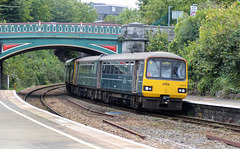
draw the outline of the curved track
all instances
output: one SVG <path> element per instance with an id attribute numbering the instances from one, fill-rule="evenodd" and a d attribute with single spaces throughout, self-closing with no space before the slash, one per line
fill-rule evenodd
<path id="1" fill-rule="evenodd" d="M 48 92 L 55 89 L 63 87 L 65 87 L 64 84 L 54 84 L 52 85 L 46 86 L 35 89 L 29 92 L 24 95 L 23 100 L 28 102 L 28 98 L 29 100 L 32 95 L 35 99 L 36 97 L 35 102 L 35 103 L 39 103 L 37 104 L 41 106 L 34 105 L 35 106 L 40 107 L 38 108 L 43 108 L 43 106 L 45 111 L 46 109 L 51 112 L 61 116 L 62 115 L 58 113 L 53 110 L 52 109 L 49 105 L 48 106 L 44 100 L 44 95 Z M 42 93 L 38 95 L 36 92 L 40 92 Z M 37 94 L 32 94 L 35 93 Z M 40 104 L 41 102 L 41 105 Z"/>
<path id="2" fill-rule="evenodd" d="M 55 110 L 49 105 L 47 103 L 45 100 L 45 95 L 49 92 L 60 88 L 65 87 L 64 84 L 55 84 L 57 85 L 52 85 L 46 86 L 39 88 L 36 89 L 29 92 L 24 96 L 24 100 L 27 101 L 27 98 L 33 93 L 38 91 L 43 90 L 40 96 L 39 95 L 39 99 L 43 106 L 46 107 L 47 110 L 62 117 L 64 117 L 64 116 Z M 78 106 L 78 107 L 95 114 L 103 116 L 112 117 L 117 117 L 114 115 L 108 114 L 101 112 L 93 110 L 90 109 L 80 104 L 68 99 L 66 99 L 68 102 L 74 105 Z M 136 135 L 143 139 L 146 137 L 138 133 L 121 126 L 118 125 L 114 123 L 103 119 L 102 121 L 105 123 L 107 123 L 113 126 L 128 132 L 132 134 Z"/>
<path id="3" fill-rule="evenodd" d="M 228 129 L 229 130 L 240 132 L 240 126 L 232 124 L 219 122 L 208 120 L 197 118 L 187 116 L 172 114 L 174 113 L 167 113 L 163 112 L 159 113 L 147 111 L 137 111 L 133 109 L 126 108 L 113 105 L 108 105 L 101 102 L 92 101 L 87 99 L 82 99 L 89 102 L 93 104 L 97 104 L 103 106 L 108 106 L 115 109 L 119 109 L 125 111 L 139 114 L 143 115 L 156 117 L 158 118 L 169 119 L 177 121 L 191 123 L 209 127 L 214 128 Z M 55 90 L 59 88 L 64 87 L 64 84 L 59 84 L 55 85 L 47 86 L 40 88 L 36 89 L 32 91 L 31 91 L 24 96 L 24 100 L 28 100 L 26 99 L 33 93 L 38 91 L 44 92 L 42 93 L 41 94 L 41 99 L 40 96 L 39 94 L 39 100 L 49 111 L 58 115 L 62 116 L 61 114 L 56 111 L 50 106 L 45 102 L 44 96 L 49 92 L 53 90 Z M 81 108 L 98 115 L 98 116 L 111 117 L 118 117 L 113 115 L 112 115 L 100 112 L 101 111 L 92 110 L 80 104 L 68 99 L 65 100 L 68 101 L 68 102 Z M 146 137 L 140 134 L 123 127 L 119 127 L 118 125 L 113 123 L 110 121 L 105 120 L 101 118 L 103 122 L 112 125 L 121 129 L 125 131 L 127 131 L 140 137 L 144 139 Z"/>

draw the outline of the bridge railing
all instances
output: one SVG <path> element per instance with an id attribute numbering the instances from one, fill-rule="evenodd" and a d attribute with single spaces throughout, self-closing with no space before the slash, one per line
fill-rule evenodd
<path id="1" fill-rule="evenodd" d="M 48 23 L 35 22 L 31 23 L 1 23 L 0 26 L 0 34 L 22 33 L 76 33 L 95 34 L 103 34 L 116 35 L 120 35 L 122 31 L 122 26 L 120 25 L 114 25 L 110 24 L 110 25 L 100 24 L 96 24 L 76 23 Z"/>

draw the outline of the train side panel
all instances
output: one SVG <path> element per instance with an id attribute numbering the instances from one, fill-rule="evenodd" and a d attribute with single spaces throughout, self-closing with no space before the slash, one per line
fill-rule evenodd
<path id="1" fill-rule="evenodd" d="M 102 72 L 101 81 L 101 88 L 104 89 L 121 92 L 127 92 L 131 93 L 132 87 L 132 83 L 134 66 L 134 62 L 132 60 L 131 62 L 127 61 L 106 61 L 102 62 L 102 69 L 101 74 Z"/>
<path id="2" fill-rule="evenodd" d="M 83 86 L 96 87 L 97 83 L 97 62 L 78 62 L 78 64 L 77 69 L 78 67 L 77 74 L 77 82 L 76 86 L 77 85 Z"/>

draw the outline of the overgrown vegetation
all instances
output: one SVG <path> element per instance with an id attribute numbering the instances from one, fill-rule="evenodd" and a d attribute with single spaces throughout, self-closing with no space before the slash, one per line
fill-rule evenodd
<path id="1" fill-rule="evenodd" d="M 39 50 L 41 51 L 37 51 L 29 52 L 24 54 L 18 55 L 4 61 L 3 66 L 4 70 L 3 70 L 5 75 L 9 75 L 10 81 L 10 89 L 14 89 L 15 82 L 17 85 L 17 89 L 20 90 L 26 87 L 50 84 L 63 82 L 63 74 L 64 64 L 53 54 L 53 50 Z"/>
<path id="2" fill-rule="evenodd" d="M 239 4 L 235 3 L 231 6 L 221 5 L 214 8 L 210 8 L 202 11 L 199 11 L 195 19 L 199 18 L 200 22 L 197 23 L 195 22 L 191 24 L 200 32 L 197 32 L 194 40 L 175 39 L 175 41 L 171 44 L 176 44 L 185 41 L 185 46 L 179 49 L 179 53 L 188 60 L 189 66 L 189 85 L 191 90 L 204 95 L 209 94 L 214 95 L 218 92 L 221 91 L 223 97 L 233 93 L 235 94 L 240 93 L 240 81 L 239 79 L 240 71 L 239 67 L 240 65 L 240 13 Z M 180 24 L 176 30 L 177 35 L 183 26 L 184 28 L 186 24 L 185 23 Z M 188 17 L 185 21 L 188 22 L 192 20 L 192 17 Z"/>
<path id="3" fill-rule="evenodd" d="M 161 32 L 160 27 L 155 33 L 151 32 L 149 32 L 147 37 L 148 39 L 148 41 L 146 49 L 147 52 L 160 51 L 168 51 L 168 47 L 169 43 L 168 39 L 168 35 L 164 30 L 162 31 Z"/>

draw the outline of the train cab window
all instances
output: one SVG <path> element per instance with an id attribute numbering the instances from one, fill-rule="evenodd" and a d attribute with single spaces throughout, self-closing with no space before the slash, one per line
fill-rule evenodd
<path id="1" fill-rule="evenodd" d="M 164 78 L 171 78 L 171 70 L 172 66 L 171 68 L 171 62 L 167 61 L 162 61 L 161 66 L 161 77 Z"/>
<path id="2" fill-rule="evenodd" d="M 185 77 L 185 72 L 186 72 L 185 68 L 185 64 L 184 63 L 179 61 L 180 62 L 173 62 L 173 78 L 178 79 L 184 79 Z"/>
<path id="3" fill-rule="evenodd" d="M 160 77 L 160 61 L 153 59 L 148 61 L 147 72 L 147 77 Z"/>
<path id="4" fill-rule="evenodd" d="M 147 61 L 147 70 L 146 74 L 147 78 L 160 79 L 173 79 L 182 80 L 186 78 L 186 64 L 185 62 L 181 60 L 171 59 L 170 59 L 152 58 Z"/>

